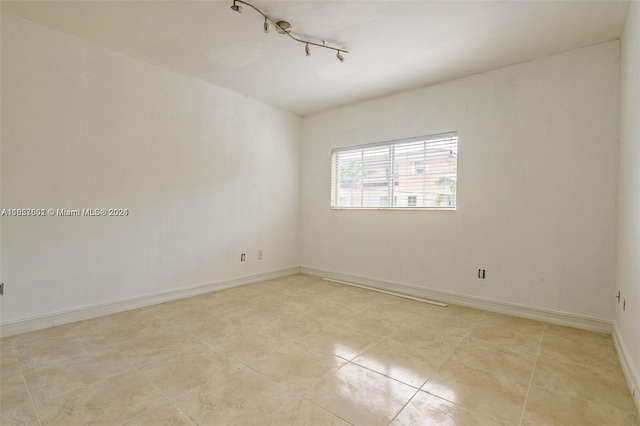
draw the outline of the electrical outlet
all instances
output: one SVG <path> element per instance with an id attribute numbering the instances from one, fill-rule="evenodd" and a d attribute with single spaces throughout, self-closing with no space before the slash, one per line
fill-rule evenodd
<path id="1" fill-rule="evenodd" d="M 240 258 L 241 262 L 244 262 L 246 259 L 246 254 L 244 253 L 242 253 Z"/>
<path id="2" fill-rule="evenodd" d="M 484 269 L 478 269 L 478 275 L 477 275 L 479 279 L 485 279 L 486 277 L 486 270 Z"/>
<path id="3" fill-rule="evenodd" d="M 0 283 L 0 295 L 3 295 L 4 293 L 4 283 Z"/>
<path id="4" fill-rule="evenodd" d="M 262 260 L 263 256 L 263 252 L 262 250 L 258 250 L 258 260 Z"/>

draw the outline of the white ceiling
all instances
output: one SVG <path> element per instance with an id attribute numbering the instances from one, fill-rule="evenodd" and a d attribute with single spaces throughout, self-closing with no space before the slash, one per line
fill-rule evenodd
<path id="1" fill-rule="evenodd" d="M 272 18 L 289 20 L 297 37 L 320 41 L 349 50 L 344 63 L 338 62 L 333 51 L 312 47 L 312 55 L 306 58 L 303 45 L 275 32 L 263 33 L 263 18 L 247 6 L 241 15 L 230 10 L 232 1 L 86 1 L 1 1 L 3 10 L 152 63 L 216 84 L 302 116 L 342 105 L 395 93 L 618 38 L 622 31 L 628 7 L 628 2 L 605 1 L 255 1 L 255 5 Z"/>

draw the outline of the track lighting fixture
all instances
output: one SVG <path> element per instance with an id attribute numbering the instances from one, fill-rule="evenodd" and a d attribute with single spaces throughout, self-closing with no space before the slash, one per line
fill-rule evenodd
<path id="1" fill-rule="evenodd" d="M 305 52 L 306 56 L 311 56 L 309 45 L 315 46 L 336 51 L 337 52 L 336 56 L 340 62 L 344 62 L 345 59 L 341 53 L 349 53 L 348 51 L 330 46 L 327 46 L 323 40 L 321 44 L 298 38 L 291 34 L 291 26 L 288 22 L 283 20 L 275 21 L 269 17 L 255 6 L 243 0 L 233 0 L 233 4 L 230 9 L 241 14 L 243 9 L 238 3 L 248 6 L 264 17 L 264 24 L 263 26 L 265 34 L 269 32 L 269 21 L 275 26 L 277 32 L 281 34 L 287 35 L 292 39 L 298 42 L 305 44 Z"/>
<path id="2" fill-rule="evenodd" d="M 234 0 L 233 5 L 232 4 L 231 9 L 235 11 L 235 12 L 242 13 L 243 9 L 242 6 L 238 5 L 236 5 L 236 0 Z"/>

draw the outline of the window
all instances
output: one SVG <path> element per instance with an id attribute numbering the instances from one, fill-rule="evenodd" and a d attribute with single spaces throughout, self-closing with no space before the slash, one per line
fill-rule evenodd
<path id="1" fill-rule="evenodd" d="M 454 210 L 456 206 L 457 168 L 457 152 L 458 138 L 456 132 L 345 148 L 333 149 L 332 157 L 331 208 L 378 208 L 437 209 Z"/>

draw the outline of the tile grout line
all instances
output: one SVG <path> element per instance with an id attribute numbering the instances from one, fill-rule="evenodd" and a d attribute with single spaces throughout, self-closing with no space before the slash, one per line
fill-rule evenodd
<path id="1" fill-rule="evenodd" d="M 386 378 L 415 389 L 420 390 L 420 386 L 415 386 L 402 381 L 396 378 L 389 376 L 388 375 L 372 369 L 366 366 L 361 365 L 352 361 L 348 361 L 348 362 L 344 364 L 341 368 L 349 364 L 351 364 L 354 366 L 365 369 L 371 372 L 382 376 Z M 427 382 L 425 380 L 425 382 L 423 384 Z"/>
<path id="2" fill-rule="evenodd" d="M 436 372 L 446 361 L 450 359 L 451 356 L 455 351 L 463 342 L 471 332 L 475 328 L 476 324 L 473 324 L 465 333 L 460 340 L 460 342 L 452 349 L 450 351 L 443 359 L 436 368 Z M 447 399 L 439 395 L 434 394 L 424 390 L 424 392 L 428 394 L 457 405 L 462 407 L 462 405 L 456 402 Z M 431 378 L 430 376 L 420 387 L 419 390 L 421 390 Z"/>
<path id="3" fill-rule="evenodd" d="M 532 370 L 528 387 L 527 392 L 523 406 L 521 415 L 520 420 L 518 424 L 522 425 L 527 404 L 532 385 L 533 385 L 533 380 L 536 369 L 538 359 L 540 355 L 541 346 L 544 335 L 544 327 L 540 335 L 538 347 L 536 352 L 536 356 Z"/>
<path id="4" fill-rule="evenodd" d="M 20 374 L 28 394 L 32 406 L 39 424 L 42 426 L 42 421 L 38 410 L 30 390 L 22 367 L 20 364 L 20 359 L 16 350 L 14 342 L 10 342 L 15 357 L 18 362 L 18 366 L 20 370 Z"/>
<path id="5" fill-rule="evenodd" d="M 458 347 L 459 347 L 470 332 L 470 330 L 467 330 L 460 340 L 457 345 L 454 346 L 442 360 L 434 370 L 436 371 L 448 360 Z M 414 394 L 403 406 L 394 417 L 389 424 L 389 426 L 415 397 L 422 389 L 427 382 L 431 379 L 432 374 L 431 376 L 424 380 L 424 382 L 419 386 Z M 437 395 L 432 394 L 426 391 L 422 391 L 428 394 L 436 397 L 445 401 L 452 402 L 445 399 Z"/>
<path id="6" fill-rule="evenodd" d="M 318 349 L 313 346 L 298 340 L 300 336 L 298 336 L 293 338 L 294 341 L 307 347 L 314 352 L 330 355 L 345 361 L 343 365 L 332 371 L 326 373 L 322 376 L 328 376 L 335 373 L 349 364 L 353 364 L 366 369 L 351 361 L 361 354 L 358 354 L 349 360 L 333 353 L 323 351 Z M 304 392 L 298 393 L 290 389 L 285 385 L 281 385 L 289 391 L 296 395 L 299 399 L 308 402 L 322 410 L 352 426 L 354 424 L 343 418 L 337 414 L 319 405 L 304 395 Z M 228 356 L 242 363 L 244 366 L 262 376 L 280 385 L 277 381 L 261 372 L 252 366 L 224 351 L 223 352 Z M 379 341 L 370 345 L 360 353 L 363 353 L 371 347 L 378 343 Z M 341 322 L 341 320 L 337 320 L 329 323 L 327 326 Z M 382 374 L 369 369 L 367 369 L 375 373 Z M 390 377 L 388 378 L 404 383 Z M 357 313 L 355 313 L 349 317 L 357 315 Z M 420 390 L 417 388 L 416 393 Z M 363 312 L 363 310 L 358 312 Z M 412 396 L 408 402 L 411 400 Z M 389 377 L 384 375 L 382 376 Z"/>
<path id="7" fill-rule="evenodd" d="M 260 375 L 265 378 L 283 387 L 288 391 L 294 394 L 296 397 L 308 402 L 347 423 L 353 425 L 352 423 L 341 417 L 335 413 L 330 411 L 323 407 L 317 404 L 308 398 L 303 396 L 304 392 L 300 394 L 294 391 L 287 386 L 282 384 L 278 382 L 274 379 L 261 372 L 243 361 L 231 355 L 227 354 L 227 355 L 236 360 L 249 369 Z M 335 374 L 339 370 L 350 363 L 346 359 L 344 364 L 332 371 L 326 373 L 321 377 L 327 376 L 331 374 Z"/>
<path id="8" fill-rule="evenodd" d="M 163 395 L 172 406 L 182 413 L 194 423 L 194 425 L 198 425 L 196 421 L 170 398 L 142 371 L 134 365 L 127 359 L 127 362 L 136 370 L 155 388 Z M 141 413 L 138 417 L 144 413 Z"/>
<path id="9" fill-rule="evenodd" d="M 402 407 L 401 407 L 391 420 L 389 421 L 388 425 L 391 425 L 395 419 L 399 416 L 406 407 L 415 397 L 420 391 L 420 388 L 418 388 Z"/>
<path id="10" fill-rule="evenodd" d="M 342 420 L 346 423 L 353 426 L 353 424 L 337 414 L 332 412 L 317 404 L 302 394 L 299 394 L 286 386 L 278 382 L 274 379 L 261 372 L 243 361 L 223 351 L 226 355 L 236 360 L 242 364 L 247 368 L 253 371 L 263 377 L 283 387 L 288 391 L 294 394 L 298 398 L 302 400 L 306 401 L 326 412 Z M 333 374 L 342 368 L 350 363 L 347 359 L 346 362 L 341 366 L 335 370 L 326 373 L 323 377 L 328 375 Z M 280 409 L 275 411 L 277 412 L 283 409 Z"/>
<path id="11" fill-rule="evenodd" d="M 322 410 L 339 419 L 343 421 L 347 424 L 353 426 L 354 424 L 347 420 L 343 418 L 337 414 L 330 411 L 310 400 L 306 398 L 301 396 L 301 399 L 310 403 Z"/>
<path id="12" fill-rule="evenodd" d="M 224 354 L 230 358 L 235 360 L 241 364 L 248 369 L 273 382 L 279 385 L 284 387 L 287 391 L 292 392 L 295 396 L 301 400 L 307 401 L 315 406 L 328 413 L 342 420 L 351 426 L 353 424 L 334 413 L 318 405 L 312 401 L 302 395 L 297 393 L 286 386 L 279 383 L 274 379 L 266 375 L 244 361 L 229 353 L 223 350 L 217 348 L 213 345 L 201 339 L 196 336 L 192 335 L 193 337 L 197 339 L 202 343 L 211 348 Z M 333 373 L 349 363 L 349 361 L 345 359 L 346 363 L 341 366 L 334 371 L 326 373 L 326 376 Z M 276 412 L 281 410 L 279 408 Z"/>
<path id="13" fill-rule="evenodd" d="M 195 426 L 198 423 L 190 416 L 170 398 L 142 371 L 129 360 L 118 348 L 102 335 L 103 334 L 92 325 L 91 324 L 91 328 L 103 338 L 107 344 L 109 346 L 115 350 L 119 354 L 120 354 L 132 368 L 140 373 L 148 383 L 149 383 L 175 408 L 180 412 L 184 414 Z M 134 417 L 133 419 L 137 418 L 145 413 L 140 413 L 139 415 Z"/>

